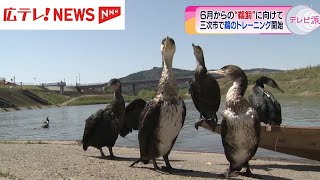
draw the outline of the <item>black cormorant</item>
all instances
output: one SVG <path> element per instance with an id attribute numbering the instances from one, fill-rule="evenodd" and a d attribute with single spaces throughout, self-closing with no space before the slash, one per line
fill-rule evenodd
<path id="1" fill-rule="evenodd" d="M 268 125 L 279 125 L 282 123 L 281 110 L 281 106 L 278 100 L 274 97 L 272 93 L 264 90 L 264 84 L 265 84 L 278 90 L 283 93 L 285 92 L 281 89 L 280 89 L 276 82 L 272 79 L 263 75 L 256 80 L 256 84 L 252 89 L 250 94 L 248 98 L 251 105 L 257 112 L 261 121 Z"/>
<path id="2" fill-rule="evenodd" d="M 138 135 L 140 152 L 140 158 L 129 166 L 131 167 L 137 163 L 142 162 L 146 164 L 151 160 L 153 161 L 153 165 L 156 171 L 160 170 L 155 159 L 162 156 L 164 159 L 166 166 L 161 169 L 170 172 L 174 169 L 170 165 L 168 157 L 175 142 L 184 123 L 186 114 L 186 107 L 184 101 L 179 97 L 177 84 L 172 67 L 173 58 L 176 48 L 175 42 L 171 37 L 167 37 L 162 40 L 161 47 L 163 66 L 162 74 L 159 82 L 157 96 L 147 104 L 141 115 L 141 121 L 139 127 L 139 131 Z"/>
<path id="3" fill-rule="evenodd" d="M 42 126 L 42 128 L 49 128 L 49 115 L 48 117 L 47 115 L 46 120 Z"/>
<path id="4" fill-rule="evenodd" d="M 196 108 L 200 113 L 200 118 L 195 124 L 195 128 L 197 129 L 203 121 L 216 121 L 213 123 L 208 122 L 206 123 L 215 125 L 218 120 L 216 113 L 219 109 L 221 97 L 220 92 L 220 88 L 218 83 L 214 77 L 207 73 L 207 69 L 206 69 L 204 57 L 202 48 L 200 46 L 196 46 L 192 44 L 195 57 L 197 61 L 197 66 L 194 75 L 194 79 L 190 82 L 190 86 L 189 91 L 191 95 L 194 104 Z"/>
<path id="5" fill-rule="evenodd" d="M 114 98 L 110 105 L 105 108 L 98 111 L 90 116 L 86 121 L 82 142 L 83 144 L 83 148 L 85 152 L 90 145 L 99 149 L 102 157 L 106 157 L 103 152 L 102 147 L 108 146 L 110 155 L 110 159 L 115 157 L 113 154 L 112 149 L 118 137 L 118 133 L 120 129 L 120 125 L 122 122 L 122 116 L 125 109 L 125 102 L 122 95 L 122 89 L 120 80 L 116 79 L 111 79 L 109 83 L 109 87 L 113 88 L 114 94 Z"/>
<path id="6" fill-rule="evenodd" d="M 237 173 L 243 168 L 241 167 L 246 167 L 245 175 L 252 176 L 249 166 L 249 161 L 255 154 L 259 145 L 261 126 L 258 114 L 257 113 L 254 108 L 250 107 L 249 102 L 243 97 L 247 88 L 248 84 L 247 76 L 245 74 L 242 69 L 237 66 L 233 65 L 224 66 L 224 67 L 217 71 L 209 72 L 212 73 L 217 73 L 225 76 L 229 78 L 233 81 L 232 87 L 228 90 L 225 101 L 225 109 L 223 113 L 223 119 L 221 125 L 221 132 L 222 142 L 224 149 L 225 155 L 230 164 L 229 163 L 229 168 L 225 175 L 227 176 L 237 176 Z"/>

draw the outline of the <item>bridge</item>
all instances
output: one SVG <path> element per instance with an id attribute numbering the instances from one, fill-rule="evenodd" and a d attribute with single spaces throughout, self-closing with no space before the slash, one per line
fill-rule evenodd
<path id="1" fill-rule="evenodd" d="M 127 86 L 131 86 L 132 87 L 132 91 L 135 96 L 136 94 L 136 86 L 141 85 L 156 85 L 159 83 L 159 79 L 154 79 L 156 80 L 143 80 L 125 81 L 121 82 L 122 86 L 123 87 Z M 103 82 L 105 83 L 100 83 L 82 84 L 72 87 L 77 87 L 82 90 L 85 89 L 94 89 L 103 88 L 108 85 L 108 82 Z M 191 80 L 194 77 L 187 77 L 183 78 L 176 78 L 176 80 L 178 84 L 182 84 L 187 82 Z"/>
<path id="2" fill-rule="evenodd" d="M 66 82 L 60 81 L 61 82 L 51 83 L 42 83 L 41 85 L 42 87 L 55 86 L 59 86 L 60 88 L 60 94 L 63 94 L 64 92 L 64 87 L 66 86 Z"/>
<path id="3" fill-rule="evenodd" d="M 159 79 L 156 79 L 152 80 L 141 80 L 125 81 L 121 81 L 122 87 L 131 87 L 131 89 L 134 95 L 136 95 L 137 92 L 136 87 L 140 85 L 140 86 L 149 85 L 158 85 L 159 81 Z M 101 83 L 97 83 L 83 84 L 79 84 L 71 86 L 67 86 L 77 89 L 79 91 L 89 89 L 102 89 L 109 84 L 107 83 L 109 82 L 103 82 Z M 43 87 L 50 86 L 60 86 L 60 92 L 63 93 L 63 87 L 66 86 L 66 83 L 61 81 L 62 82 L 54 83 L 47 83 L 43 84 Z M 192 77 L 185 77 L 181 78 L 176 78 L 178 85 L 186 84 L 187 83 L 194 78 Z M 221 76 L 217 76 L 214 78 L 218 79 L 222 77 Z"/>
<path id="4" fill-rule="evenodd" d="M 135 96 L 137 92 L 136 87 L 140 85 L 140 86 L 147 85 L 158 85 L 159 81 L 159 79 L 156 79 L 152 80 L 141 80 L 125 81 L 121 81 L 122 87 L 131 86 L 131 90 Z M 90 88 L 94 89 L 98 88 L 102 88 L 108 85 L 108 82 L 104 82 L 106 83 L 100 83 L 84 84 L 78 85 L 78 88 L 81 89 L 90 89 Z M 184 77 L 182 78 L 176 78 L 176 80 L 179 86 L 180 85 L 187 84 L 189 81 L 193 79 L 193 77 Z M 223 77 L 219 75 L 218 75 L 217 76 L 213 76 L 217 79 L 219 79 Z"/>

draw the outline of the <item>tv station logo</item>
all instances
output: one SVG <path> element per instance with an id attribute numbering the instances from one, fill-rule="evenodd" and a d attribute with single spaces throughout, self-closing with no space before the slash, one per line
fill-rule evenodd
<path id="1" fill-rule="evenodd" d="M 125 0 L 96 0 L 92 1 L 84 0 L 77 0 L 76 2 L 71 0 L 51 0 L 47 1 L 31 0 L 0 0 L 0 30 L 125 30 Z"/>

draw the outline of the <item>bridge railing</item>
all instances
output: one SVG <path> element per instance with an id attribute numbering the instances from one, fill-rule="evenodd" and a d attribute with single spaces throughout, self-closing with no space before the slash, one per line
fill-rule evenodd
<path id="1" fill-rule="evenodd" d="M 57 82 L 55 83 L 44 83 L 40 84 L 44 87 L 49 86 L 66 86 L 66 82 Z"/>

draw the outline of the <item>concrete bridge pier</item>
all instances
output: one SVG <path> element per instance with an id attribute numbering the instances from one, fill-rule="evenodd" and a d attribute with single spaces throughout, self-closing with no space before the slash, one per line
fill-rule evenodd
<path id="1" fill-rule="evenodd" d="M 136 84 L 134 82 L 132 85 L 133 95 L 136 96 Z"/>
<path id="2" fill-rule="evenodd" d="M 66 86 L 66 83 L 61 81 L 62 82 L 58 83 L 58 84 L 60 88 L 60 94 L 63 95 L 64 91 L 64 86 Z"/>
<path id="3" fill-rule="evenodd" d="M 60 85 L 60 94 L 63 95 L 64 91 L 64 86 L 62 85 Z"/>

